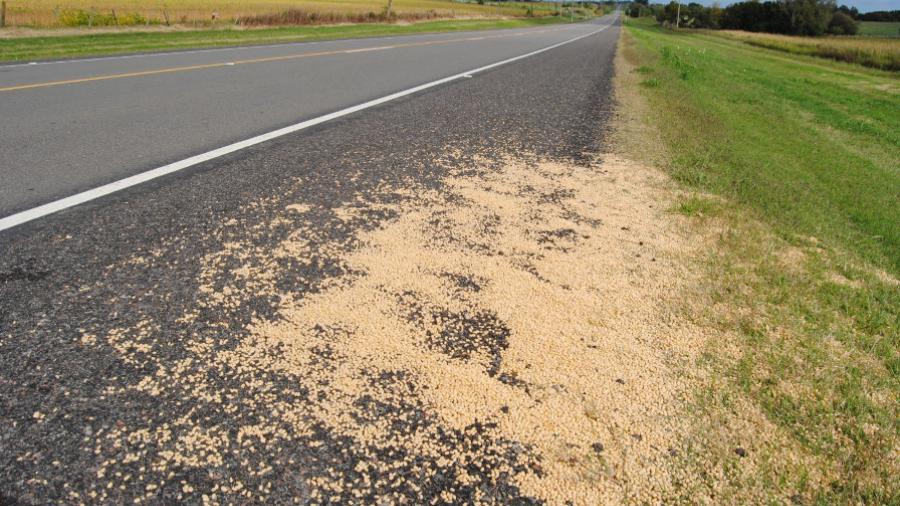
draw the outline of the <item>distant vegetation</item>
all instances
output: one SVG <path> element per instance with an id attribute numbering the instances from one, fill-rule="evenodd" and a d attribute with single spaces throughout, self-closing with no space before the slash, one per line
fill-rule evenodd
<path id="1" fill-rule="evenodd" d="M 883 11 L 860 14 L 855 7 L 839 6 L 828 0 L 814 0 L 744 1 L 735 3 L 723 8 L 716 5 L 709 7 L 693 2 L 680 5 L 674 1 L 664 4 L 649 4 L 649 0 L 637 0 L 626 9 L 630 17 L 654 17 L 663 25 L 677 25 L 686 28 L 726 29 L 805 36 L 838 35 L 853 35 L 859 33 L 859 22 L 900 22 L 900 11 Z M 681 18 L 677 19 L 680 11 Z"/>
<path id="2" fill-rule="evenodd" d="M 327 2 L 311 0 L 176 0 L 153 2 L 138 0 L 7 0 L 7 26 L 43 28 L 62 27 L 107 27 L 145 25 L 184 25 L 202 27 L 221 25 L 308 25 L 346 23 L 397 21 L 412 21 L 474 17 L 535 17 L 565 15 L 583 16 L 609 11 L 614 3 L 601 4 L 569 2 L 558 4 L 535 2 L 474 0 L 470 1 L 428 0 L 392 0 L 388 10 L 388 0 L 346 0 Z"/>
<path id="3" fill-rule="evenodd" d="M 895 10 L 893 11 L 876 11 L 863 14 L 857 14 L 856 18 L 862 21 L 879 22 L 900 22 L 900 10 Z M 855 8 L 849 9 L 856 12 Z"/>
<path id="4" fill-rule="evenodd" d="M 707 7 L 697 3 L 679 4 L 674 1 L 667 4 L 649 4 L 648 0 L 638 0 L 627 7 L 627 14 L 632 17 L 654 17 L 662 26 L 696 29 L 724 30 L 722 35 L 756 46 L 793 53 L 823 57 L 891 71 L 900 71 L 900 42 L 897 38 L 897 31 L 900 27 L 900 11 L 884 11 L 860 14 L 855 7 L 839 6 L 828 0 L 743 1 L 722 8 L 715 5 Z M 859 34 L 866 37 L 847 37 Z"/>

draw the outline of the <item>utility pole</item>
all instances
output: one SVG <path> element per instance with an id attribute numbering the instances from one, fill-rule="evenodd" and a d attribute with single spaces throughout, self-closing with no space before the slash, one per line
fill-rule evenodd
<path id="1" fill-rule="evenodd" d="M 680 27 L 680 1 L 678 1 L 677 4 L 677 10 L 676 25 L 676 29 Z"/>
<path id="2" fill-rule="evenodd" d="M 7 1 L 4 0 L 0 1 L 0 28 L 1 28 L 5 27 L 6 9 L 6 2 Z"/>

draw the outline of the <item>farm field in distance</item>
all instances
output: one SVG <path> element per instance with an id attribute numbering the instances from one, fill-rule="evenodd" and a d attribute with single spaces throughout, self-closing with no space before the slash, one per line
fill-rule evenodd
<path id="1" fill-rule="evenodd" d="M 687 191 L 683 201 L 671 211 L 693 217 L 697 228 L 715 237 L 706 260 L 708 282 L 685 307 L 687 312 L 705 320 L 727 338 L 712 341 L 701 363 L 711 371 L 708 390 L 697 395 L 695 454 L 685 460 L 723 470 L 725 485 L 706 483 L 724 503 L 778 503 L 789 498 L 799 504 L 896 504 L 899 498 L 897 453 L 900 437 L 897 377 L 900 373 L 900 225 L 900 175 L 897 163 L 900 158 L 900 79 L 893 73 L 761 48 L 709 33 L 673 32 L 643 20 L 628 21 L 622 48 L 648 106 L 643 118 L 652 133 L 632 141 L 632 156 L 656 159 Z M 736 441 L 753 441 L 756 466 L 728 466 Z"/>
<path id="2" fill-rule="evenodd" d="M 585 20 L 609 11 L 609 7 L 560 7 L 554 4 L 515 2 L 492 3 L 460 2 L 441 0 L 394 0 L 389 14 L 386 3 L 379 0 L 339 0 L 331 2 L 275 0 L 234 1 L 178 0 L 164 4 L 149 3 L 132 0 L 69 0 L 65 2 L 7 0 L 6 28 L 0 29 L 0 61 L 19 61 L 31 59 L 63 58 L 196 48 L 278 43 L 452 31 L 516 28 Z"/>
<path id="3" fill-rule="evenodd" d="M 563 18 L 546 16 L 540 18 L 431 20 L 412 23 L 367 23 L 332 25 L 283 26 L 247 29 L 213 28 L 190 30 L 121 32 L 66 35 L 47 34 L 40 36 L 0 39 L 0 61 L 16 61 L 40 59 L 118 54 L 153 51 L 166 51 L 187 48 L 197 48 L 323 40 L 425 33 L 512 28 L 520 28 L 564 22 Z"/>
<path id="4" fill-rule="evenodd" d="M 859 24 L 859 35 L 869 37 L 900 37 L 900 22 L 861 21 Z"/>
<path id="5" fill-rule="evenodd" d="M 217 22 L 233 24 L 238 19 L 257 16 L 277 15 L 290 10 L 296 10 L 320 16 L 381 14 L 387 4 L 384 0 L 343 0 L 327 1 L 305 0 L 253 0 L 245 1 L 225 0 L 177 0 L 166 2 L 148 2 L 137 0 L 7 0 L 7 25 L 34 27 L 38 28 L 87 25 L 88 17 L 95 17 L 91 25 L 106 24 L 132 25 L 169 23 L 209 25 Z M 437 0 L 394 0 L 391 11 L 401 18 L 418 15 L 437 17 L 475 17 L 524 16 L 529 12 L 535 16 L 551 13 L 556 9 L 551 5 L 505 2 L 501 5 L 485 5 Z M 109 17 L 112 11 L 116 11 L 116 21 Z"/>

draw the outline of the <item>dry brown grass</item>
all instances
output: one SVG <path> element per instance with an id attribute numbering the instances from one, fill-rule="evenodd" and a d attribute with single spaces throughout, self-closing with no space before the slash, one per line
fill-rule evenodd
<path id="1" fill-rule="evenodd" d="M 827 58 L 887 70 L 900 71 L 900 39 L 892 38 L 836 37 L 805 37 L 727 30 L 722 31 L 708 31 L 708 33 L 744 42 L 751 45 L 793 53 Z"/>
<path id="2" fill-rule="evenodd" d="M 338 0 L 330 1 L 304 0 L 254 0 L 246 1 L 224 0 L 178 0 L 151 2 L 135 0 L 7 0 L 7 26 L 53 27 L 66 26 L 66 14 L 82 11 L 102 20 L 114 11 L 121 24 L 135 24 L 127 21 L 137 20 L 139 24 L 164 24 L 167 20 L 173 24 L 201 24 L 232 23 L 242 19 L 271 19 L 276 22 L 289 11 L 303 12 L 303 19 L 308 20 L 310 15 L 339 22 L 350 22 L 382 13 L 387 2 L 379 0 Z M 402 19 L 419 19 L 437 17 L 478 16 L 525 16 L 527 6 L 511 2 L 503 6 L 491 6 L 452 2 L 444 0 L 394 0 L 392 10 Z M 536 7 L 533 14 L 540 15 L 546 10 Z M 106 20 L 93 24 L 104 24 Z M 128 17 L 138 13 L 136 18 Z"/>
<path id="3" fill-rule="evenodd" d="M 442 18 L 447 16 L 441 14 L 434 10 L 424 11 L 413 11 L 388 14 L 384 12 L 351 13 L 307 11 L 298 9 L 290 9 L 290 10 L 275 14 L 266 14 L 243 17 L 236 21 L 243 26 L 268 26 L 291 25 L 333 24 L 352 23 L 367 23 L 393 21 L 404 21 L 411 22 Z"/>

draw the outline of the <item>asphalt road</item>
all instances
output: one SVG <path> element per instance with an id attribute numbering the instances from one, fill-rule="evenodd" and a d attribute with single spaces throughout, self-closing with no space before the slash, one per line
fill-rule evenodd
<path id="1" fill-rule="evenodd" d="M 542 48 L 596 29 L 595 23 L 512 30 L 424 35 L 207 50 L 160 54 L 0 66 L 0 176 L 0 217 L 171 162 L 214 149 L 255 135 L 434 80 Z"/>
<path id="2" fill-rule="evenodd" d="M 361 199 L 386 203 L 412 186 L 440 191 L 449 165 L 458 168 L 519 153 L 551 160 L 582 160 L 601 150 L 611 108 L 612 61 L 619 29 L 614 27 L 541 54 L 267 142 L 0 233 L 0 503 L 44 504 L 48 503 L 201 502 L 204 495 L 222 503 L 375 503 L 381 497 L 407 498 L 408 504 L 492 502 L 525 504 L 540 502 L 514 486 L 510 473 L 524 472 L 521 444 L 492 438 L 489 420 L 462 431 L 446 428 L 407 392 L 400 404 L 375 406 L 361 397 L 359 420 L 372 416 L 394 420 L 391 431 L 429 435 L 429 448 L 465 449 L 476 464 L 463 469 L 433 455 L 411 458 L 389 442 L 373 449 L 316 421 L 319 401 L 304 385 L 316 379 L 278 370 L 257 370 L 249 383 L 239 370 L 202 368 L 203 382 L 214 390 L 207 395 L 190 382 L 167 381 L 168 371 L 207 367 L 190 360 L 200 341 L 225 354 L 247 336 L 249 323 L 278 319 L 278 297 L 238 284 L 245 297 L 235 304 L 207 304 L 203 283 L 220 289 L 235 279 L 207 279 L 209 259 L 239 265 L 239 257 L 215 256 L 240 243 L 239 251 L 271 250 L 288 238 L 301 218 L 284 210 L 287 204 L 304 203 L 303 221 L 315 231 L 308 236 L 308 259 L 280 259 L 277 289 L 300 296 L 315 293 L 349 272 L 337 253 L 354 249 L 357 234 L 392 218 L 390 212 L 367 214 L 363 219 L 343 220 L 334 209 Z M 0 88 L 231 60 L 437 41 L 442 43 L 354 53 L 345 53 L 0 92 L 0 175 L 0 216 L 272 128 L 575 37 L 612 20 L 608 17 L 590 24 L 490 33 L 438 35 L 229 50 L 0 68 Z M 307 430 L 294 433 L 286 426 L 254 452 L 240 443 L 249 428 L 271 419 L 274 400 L 309 405 Z M 370 377 L 377 388 L 400 388 L 402 372 L 381 372 Z M 383 475 L 364 470 L 367 462 L 381 463 Z M 323 348 L 318 365 L 339 359 Z M 315 483 L 336 485 L 323 497 Z M 530 472 L 540 474 L 539 462 L 527 459 Z M 244 490 L 219 488 L 238 479 Z M 146 388 L 148 378 L 163 378 L 154 389 Z"/>

